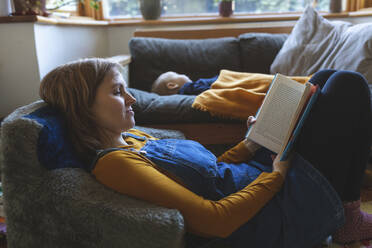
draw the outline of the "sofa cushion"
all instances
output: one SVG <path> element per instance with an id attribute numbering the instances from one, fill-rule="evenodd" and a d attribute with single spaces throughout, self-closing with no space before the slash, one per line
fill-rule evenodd
<path id="1" fill-rule="evenodd" d="M 234 120 L 223 119 L 212 116 L 207 112 L 198 110 L 191 107 L 192 104 L 196 96 L 188 95 L 177 95 L 161 96 L 157 94 L 144 91 L 132 88 L 128 88 L 128 90 L 136 99 L 136 103 L 132 106 L 135 113 L 135 119 L 137 124 L 160 124 L 183 123 L 192 123 L 215 122 L 234 122 Z"/>
<path id="2" fill-rule="evenodd" d="M 193 40 L 183 40 L 152 38 L 132 38 L 129 43 L 130 52 L 132 60 L 130 67 L 130 87 L 136 88 L 141 90 L 150 91 L 152 84 L 161 73 L 168 71 L 173 71 L 188 75 L 192 81 L 201 78 L 208 78 L 217 75 L 221 69 L 228 69 L 237 71 L 241 70 L 239 55 L 239 43 L 237 38 L 228 37 L 226 38 L 220 38 Z"/>
<path id="3" fill-rule="evenodd" d="M 239 42 L 241 63 L 243 72 L 250 72 L 270 74 L 270 67 L 275 57 L 281 48 L 283 44 L 287 38 L 289 34 L 281 34 L 259 33 L 247 33 L 239 36 Z"/>
<path id="4" fill-rule="evenodd" d="M 296 24 L 293 30 L 276 57 L 271 66 L 271 73 L 280 73 L 288 75 L 309 75 L 314 73 L 321 69 L 340 69 L 356 71 L 362 73 L 371 84 L 372 82 L 372 70 L 370 70 L 372 63 L 372 23 L 367 23 L 352 25 L 349 23 L 338 21 L 331 22 L 322 17 L 313 8 L 308 7 Z"/>

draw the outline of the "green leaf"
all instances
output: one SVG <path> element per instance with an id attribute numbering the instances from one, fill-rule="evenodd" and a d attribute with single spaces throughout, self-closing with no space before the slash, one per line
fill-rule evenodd
<path id="1" fill-rule="evenodd" d="M 99 2 L 102 0 L 91 0 L 90 2 L 90 6 L 96 10 L 100 9 L 99 8 Z"/>

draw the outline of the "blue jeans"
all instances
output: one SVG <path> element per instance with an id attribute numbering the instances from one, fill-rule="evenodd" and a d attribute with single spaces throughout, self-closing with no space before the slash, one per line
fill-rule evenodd
<path id="1" fill-rule="evenodd" d="M 318 84 L 321 88 L 321 92 L 317 101 L 311 111 L 299 137 L 297 145 L 297 151 L 326 177 L 338 193 L 342 201 L 354 201 L 360 199 L 360 193 L 362 180 L 368 161 L 372 137 L 372 129 L 370 91 L 366 81 L 362 75 L 357 72 L 329 70 L 322 70 L 315 74 L 310 80 L 314 84 Z"/>
<path id="2" fill-rule="evenodd" d="M 305 160 L 297 154 L 294 159 L 282 189 L 249 221 L 243 225 L 226 239 L 198 239 L 198 245 L 210 242 L 223 242 L 231 247 L 273 247 L 278 248 L 305 247 L 317 244 L 333 232 L 342 224 L 344 219 L 342 206 L 338 196 L 326 179 Z M 264 171 L 272 171 L 270 153 L 267 149 L 261 149 L 256 155 L 253 160 L 247 163 L 233 164 L 217 162 L 217 158 L 200 144 L 189 140 L 164 139 L 162 140 L 148 140 L 141 150 L 146 152 L 146 156 L 161 168 L 178 177 L 191 191 L 208 199 L 218 200 L 242 189 L 255 179 Z M 147 139 L 144 137 L 139 137 L 128 134 L 139 139 Z"/>

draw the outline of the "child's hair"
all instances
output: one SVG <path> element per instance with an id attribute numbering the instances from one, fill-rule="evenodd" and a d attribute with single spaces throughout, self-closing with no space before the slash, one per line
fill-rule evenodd
<path id="1" fill-rule="evenodd" d="M 166 84 L 171 81 L 175 74 L 175 72 L 169 71 L 164 73 L 163 73 L 156 79 L 152 85 L 151 91 L 160 95 L 169 95 L 174 93 L 173 91 L 168 88 Z"/>
<path id="2" fill-rule="evenodd" d="M 102 144 L 106 143 L 108 138 L 98 127 L 92 109 L 98 86 L 102 83 L 106 75 L 113 69 L 121 69 L 120 64 L 105 59 L 95 58 L 89 58 L 76 61 L 59 66 L 47 74 L 41 82 L 39 93 L 40 97 L 47 103 L 61 112 L 66 122 L 70 140 L 71 140 L 77 153 L 83 161 L 88 162 L 95 155 L 95 151 L 102 148 Z"/>

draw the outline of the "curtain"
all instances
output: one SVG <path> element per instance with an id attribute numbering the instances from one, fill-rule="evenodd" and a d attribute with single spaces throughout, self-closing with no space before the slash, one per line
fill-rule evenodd
<path id="1" fill-rule="evenodd" d="M 103 14 L 102 1 L 99 1 L 98 4 L 98 9 L 96 9 L 91 6 L 91 1 L 93 0 L 82 0 L 84 1 L 79 1 L 78 8 L 78 12 L 79 16 L 84 16 L 91 17 L 97 20 L 103 20 Z"/>
<path id="2" fill-rule="evenodd" d="M 368 8 L 372 7 L 372 0 L 347 0 L 346 3 L 347 1 L 346 7 L 346 11 L 356 11 L 364 8 Z"/>

